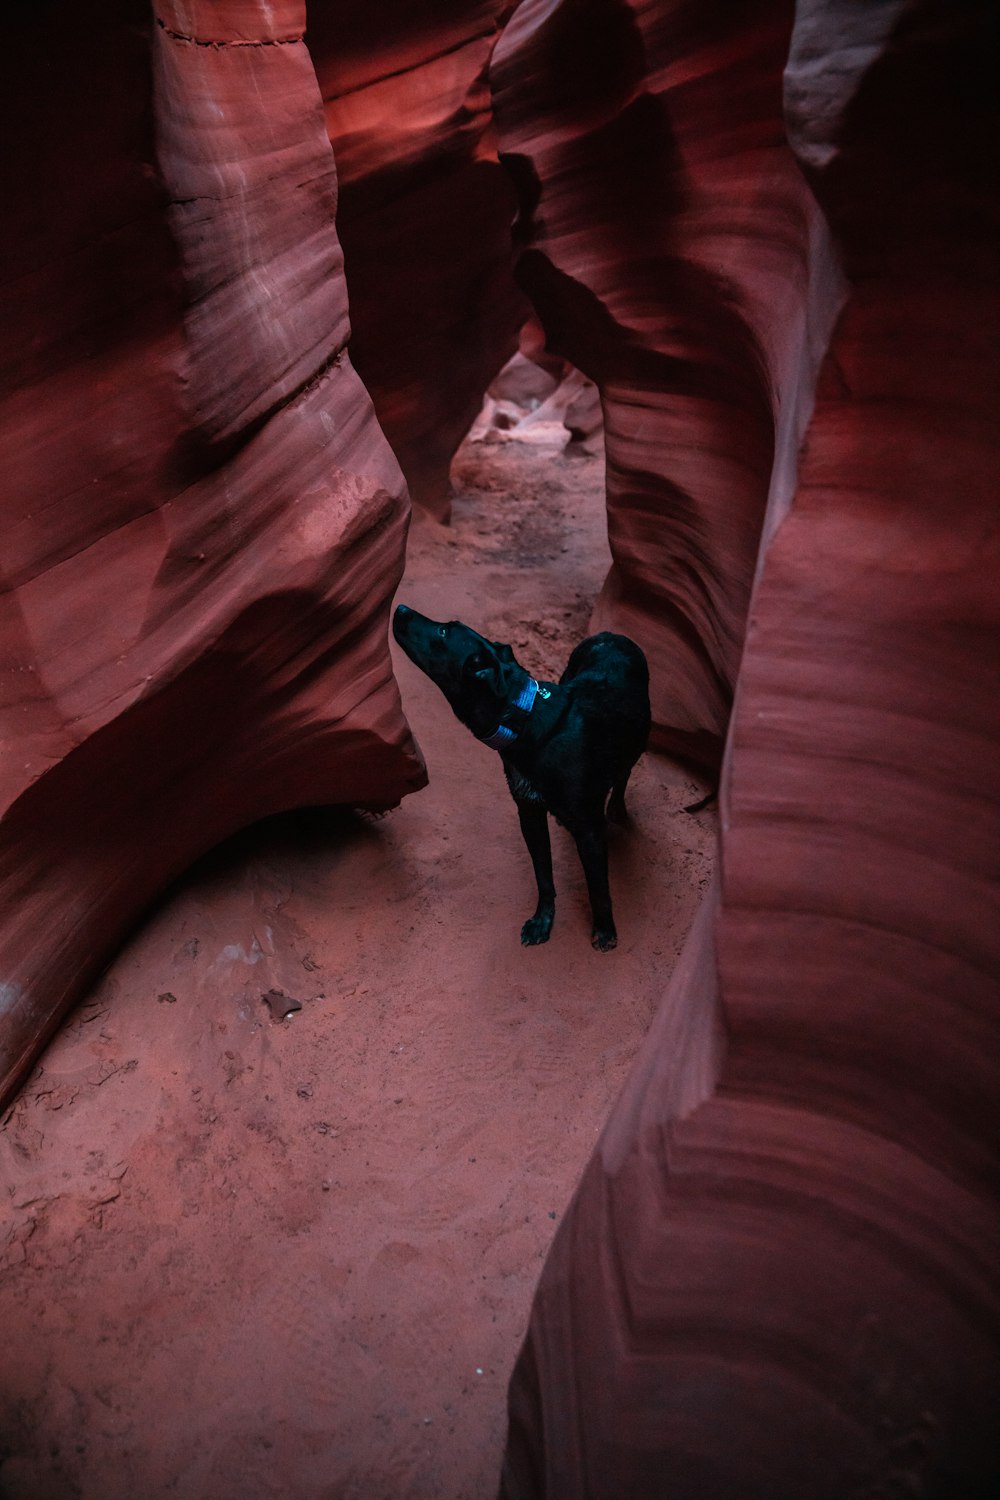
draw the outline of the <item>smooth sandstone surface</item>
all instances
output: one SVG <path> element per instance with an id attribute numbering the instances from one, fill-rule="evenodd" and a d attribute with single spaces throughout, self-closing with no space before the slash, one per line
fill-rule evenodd
<path id="1" fill-rule="evenodd" d="M 518 332 L 531 310 L 512 275 L 509 226 L 516 207 L 512 186 L 496 157 L 488 76 L 489 58 L 508 5 L 502 0 L 446 0 L 433 6 L 397 0 L 388 6 L 343 1 L 309 6 L 308 42 L 315 62 L 340 181 L 338 231 L 347 259 L 353 330 L 352 355 L 407 480 L 413 501 L 438 519 L 447 521 L 451 504 L 449 464 L 479 410 L 483 392 L 517 346 Z"/>
<path id="2" fill-rule="evenodd" d="M 404 481 L 346 353 L 348 318 L 342 258 L 333 223 L 337 182 L 300 5 L 166 5 L 151 18 L 143 6 L 116 3 L 89 20 L 67 5 L 19 15 L 7 36 L 7 209 L 19 232 L 5 241 L 2 460 L 6 478 L 3 616 L 5 707 L 0 854 L 3 972 L 0 978 L 0 1095 L 17 1085 L 39 1047 L 155 895 L 199 854 L 257 816 L 307 802 L 394 804 L 425 777 L 402 716 L 385 642 L 388 603 L 401 570 L 407 509 Z M 55 110 L 75 119 L 72 153 L 53 124 Z"/>
<path id="3" fill-rule="evenodd" d="M 720 873 L 545 1267 L 512 1388 L 503 1496 L 623 1500 L 913 1496 L 986 1498 L 1000 1473 L 990 1402 L 997 1352 L 995 1161 L 990 1118 L 996 1093 L 997 1011 L 995 666 L 997 661 L 995 371 L 984 331 L 995 271 L 989 229 L 984 14 L 980 7 L 888 6 L 857 30 L 858 6 L 801 4 L 784 39 L 786 132 L 840 255 L 849 295 L 821 368 L 797 483 L 768 485 L 764 426 L 744 408 L 716 409 L 704 472 L 710 488 L 716 453 L 744 454 L 770 492 L 757 562 L 721 792 Z M 695 32 L 706 42 L 689 89 L 719 99 L 753 32 L 720 33 L 715 50 L 688 6 L 591 6 L 610 28 L 655 27 L 663 49 L 687 57 Z M 528 2 L 504 39 L 539 99 L 550 98 L 538 33 L 581 9 Z M 550 165 L 566 147 L 566 111 L 518 121 L 519 149 L 538 171 L 544 206 Z M 617 238 L 571 233 L 568 207 L 560 251 L 592 282 L 622 257 Z M 641 558 L 647 535 L 676 547 L 676 520 L 650 501 L 644 530 L 611 488 L 612 524 Z M 785 195 L 763 196 L 741 177 L 758 247 L 787 225 Z M 780 284 L 796 257 L 789 246 L 757 308 L 779 324 L 810 281 Z M 808 308 L 795 313 L 803 371 L 813 363 Z M 788 8 L 753 6 L 763 46 Z M 738 149 L 747 99 L 736 89 L 728 119 Z M 717 334 L 743 335 L 731 303 L 720 309 Z M 659 601 L 651 587 L 634 595 L 655 618 Z M 617 422 L 606 391 L 609 457 Z"/>
<path id="4" fill-rule="evenodd" d="M 517 274 L 545 326 L 549 343 L 599 385 L 604 409 L 610 539 L 614 562 L 592 623 L 633 635 L 653 662 L 654 743 L 717 770 L 730 713 L 763 521 L 773 483 L 790 485 L 818 357 L 843 293 L 822 220 L 783 133 L 781 79 L 788 48 L 789 7 L 757 1 L 732 9 L 684 5 L 524 0 L 507 26 L 493 56 L 492 75 L 501 158 L 518 184 Z"/>

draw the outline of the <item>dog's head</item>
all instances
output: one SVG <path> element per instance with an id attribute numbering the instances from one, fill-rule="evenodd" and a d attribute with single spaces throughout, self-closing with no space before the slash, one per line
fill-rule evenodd
<path id="1" fill-rule="evenodd" d="M 479 737 L 485 737 L 495 729 L 502 709 L 520 690 L 527 674 L 517 663 L 510 645 L 490 641 L 459 621 L 437 622 L 400 603 L 393 616 L 393 634 L 409 658 L 440 688 L 458 718 Z"/>

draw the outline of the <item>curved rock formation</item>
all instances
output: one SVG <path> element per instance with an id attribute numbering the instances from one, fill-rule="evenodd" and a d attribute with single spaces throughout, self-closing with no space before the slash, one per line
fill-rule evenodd
<path id="1" fill-rule="evenodd" d="M 352 354 L 416 502 L 444 520 L 450 512 L 449 465 L 476 415 L 487 385 L 514 350 L 528 307 L 512 276 L 510 232 L 516 200 L 493 143 L 487 67 L 506 0 L 450 0 L 432 7 L 402 3 L 378 6 L 340 2 L 310 7 L 308 39 L 323 93 L 327 126 L 336 156 L 340 186 L 338 229 L 347 260 L 353 331 Z"/>
<path id="2" fill-rule="evenodd" d="M 760 0 L 733 9 L 680 3 L 630 4 L 623 0 L 526 0 L 516 11 L 496 49 L 492 73 L 501 155 L 520 189 L 517 274 L 546 327 L 550 344 L 601 387 L 606 438 L 609 534 L 614 561 L 593 626 L 625 630 L 643 645 L 651 661 L 654 744 L 717 767 L 731 707 L 760 535 L 773 476 L 789 484 L 813 371 L 803 368 L 803 347 L 821 350 L 842 291 L 824 242 L 824 225 L 783 136 L 781 78 L 788 48 L 788 7 Z"/>
<path id="3" fill-rule="evenodd" d="M 983 330 L 992 270 L 987 143 L 984 7 L 898 3 L 859 20 L 863 7 L 801 0 L 788 41 L 787 131 L 835 233 L 852 292 L 824 361 L 797 489 L 771 503 L 739 681 L 722 793 L 721 881 L 696 925 L 640 1060 L 585 1176 L 544 1271 L 526 1344 L 512 1381 L 504 1496 L 600 1500 L 806 1500 L 810 1497 L 986 1499 L 1000 1474 L 991 1409 L 997 1324 L 992 1102 L 996 1096 L 995 756 L 990 747 L 996 639 L 994 371 Z M 695 8 L 669 4 L 642 8 L 643 21 L 683 57 Z M 778 239 L 785 198 L 757 196 L 745 205 Z M 745 44 L 721 41 L 692 75 L 736 66 Z M 730 453 L 764 429 L 736 407 Z M 733 139 L 741 138 L 744 94 L 731 94 Z M 774 282 L 773 317 L 796 298 Z M 753 7 L 761 20 L 785 7 Z"/>
<path id="4" fill-rule="evenodd" d="M 19 11 L 6 33 L 7 263 L 2 277 L 4 532 L 4 761 L 0 834 L 0 1097 L 16 1084 L 40 1046 L 149 901 L 197 855 L 241 825 L 279 809 L 316 802 L 391 804 L 423 781 L 423 768 L 402 718 L 386 646 L 388 604 L 400 572 L 407 512 L 404 481 L 344 350 L 349 328 L 342 258 L 333 225 L 335 173 L 314 72 L 303 40 L 304 4 L 162 2 L 150 29 L 148 9 L 121 0 L 92 15 L 66 3 Z M 72 151 L 58 121 L 73 120 Z"/>
<path id="5" fill-rule="evenodd" d="M 635 633 L 651 655 L 660 741 L 712 763 L 728 726 L 720 871 L 636 1069 L 559 1232 L 513 1383 L 504 1495 L 619 1500 L 985 1498 L 997 1477 L 987 1401 L 996 1317 L 992 1161 L 984 1146 L 995 1088 L 991 657 L 996 632 L 990 368 L 983 304 L 993 245 L 987 219 L 984 6 L 940 0 L 753 0 L 729 8 L 676 0 L 523 0 L 499 48 L 494 75 L 506 158 L 521 194 L 520 269 L 556 348 L 602 387 L 615 566 L 598 617 Z M 430 246 L 463 188 L 469 257 L 447 267 L 472 301 L 444 345 L 461 347 L 499 263 L 495 236 L 468 209 L 492 164 L 481 88 L 495 5 L 449 4 L 429 45 L 420 8 L 400 6 L 390 41 L 370 60 L 363 12 L 316 12 L 327 116 L 304 43 L 302 0 L 161 0 L 155 16 L 132 0 L 88 10 L 57 2 L 18 10 L 5 30 L 6 188 L 1 430 L 5 479 L 3 817 L 0 827 L 0 1093 L 14 1085 L 52 1027 L 148 901 L 198 853 L 252 817 L 312 800 L 391 804 L 424 775 L 400 712 L 385 649 L 387 603 L 399 571 L 406 513 L 404 482 L 350 361 L 329 125 L 357 190 L 357 278 L 374 380 L 419 492 L 440 510 L 443 466 L 463 423 L 457 393 L 477 406 L 493 352 L 425 408 L 413 393 L 435 355 L 411 356 L 378 367 L 381 332 L 433 307 L 384 198 L 412 191 Z M 365 278 L 391 235 L 406 270 L 406 301 L 383 305 Z M 498 311 L 495 369 L 513 345 Z"/>

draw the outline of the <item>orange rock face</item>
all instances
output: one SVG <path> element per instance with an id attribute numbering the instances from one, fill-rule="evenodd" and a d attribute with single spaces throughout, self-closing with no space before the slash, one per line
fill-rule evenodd
<path id="1" fill-rule="evenodd" d="M 787 7 L 761 2 L 730 10 L 682 5 L 528 0 L 518 7 L 497 48 L 492 70 L 501 156 L 520 188 L 517 275 L 540 313 L 551 347 L 570 359 L 602 388 L 607 456 L 609 531 L 614 563 L 595 616 L 595 628 L 621 629 L 641 642 L 651 661 L 654 744 L 717 767 L 730 712 L 763 520 L 773 484 L 788 486 L 816 359 L 842 295 L 819 213 L 783 135 L 781 78 L 790 36 Z"/>
<path id="2" fill-rule="evenodd" d="M 375 6 L 352 2 L 311 6 L 308 38 L 324 98 L 326 124 L 335 152 L 340 183 L 338 229 L 347 261 L 353 331 L 352 354 L 416 502 L 443 520 L 450 512 L 449 464 L 477 414 L 484 389 L 517 346 L 518 330 L 530 310 L 512 275 L 510 225 L 515 209 L 515 192 L 498 162 L 493 138 L 488 66 L 506 0 L 452 0 L 433 6 Z"/>
<path id="3" fill-rule="evenodd" d="M 708 488 L 721 453 L 771 491 L 750 611 L 722 789 L 721 879 L 693 932 L 645 1047 L 546 1264 L 510 1398 L 511 1428 L 502 1495 L 620 1500 L 920 1496 L 987 1497 L 1000 1471 L 988 1394 L 995 1373 L 996 1245 L 990 1115 L 996 1092 L 995 758 L 989 746 L 996 642 L 994 376 L 984 337 L 990 278 L 984 13 L 979 7 L 893 5 L 860 17 L 856 6 L 800 4 L 785 43 L 786 153 L 797 155 L 836 243 L 850 291 L 823 363 L 797 484 L 768 483 L 764 412 L 788 385 L 715 410 L 705 459 Z M 774 282 L 758 288 L 758 311 L 799 331 L 801 370 L 813 364 L 805 274 L 781 286 L 802 242 L 783 246 L 791 164 L 768 193 L 743 172 L 742 203 Z M 750 97 L 736 85 L 750 38 L 699 50 L 688 88 L 705 102 L 706 153 L 728 119 L 738 171 Z M 693 8 L 528 5 L 511 24 L 510 57 L 558 12 L 655 29 L 662 55 L 689 56 Z M 619 494 L 619 588 L 655 617 L 661 594 L 622 561 L 621 535 L 641 560 L 666 528 L 661 503 L 676 460 L 671 442 L 643 515 Z M 544 226 L 550 150 L 566 150 L 561 116 L 528 127 Z M 610 230 L 605 257 L 568 233 L 561 250 L 592 280 L 622 259 Z M 612 330 L 602 310 L 540 259 L 536 275 L 577 301 L 585 327 Z M 726 298 L 716 333 L 744 372 L 743 317 Z M 697 482 L 682 438 L 681 517 L 697 518 Z M 778 44 L 769 20 L 785 8 L 753 6 L 761 48 Z M 681 233 L 697 238 L 696 195 L 677 204 Z M 735 485 L 733 528 L 754 530 Z M 686 327 L 691 306 L 679 281 L 677 318 Z M 636 328 L 644 307 L 622 274 Z M 539 59 L 531 86 L 549 97 Z M 617 441 L 612 391 L 608 443 Z"/>
<path id="4" fill-rule="evenodd" d="M 407 512 L 404 481 L 346 353 L 348 302 L 333 219 L 337 183 L 300 4 L 176 5 L 161 6 L 151 27 L 134 5 L 109 5 L 98 19 L 61 6 L 19 17 L 8 38 L 8 163 L 13 179 L 3 201 L 18 231 L 5 237 L 2 443 L 5 487 L 3 620 L 5 708 L 0 855 L 3 971 L 0 975 L 0 1095 L 14 1086 L 48 1034 L 153 896 L 197 855 L 234 829 L 276 809 L 316 802 L 392 804 L 423 781 L 423 768 L 402 718 L 386 647 L 387 606 L 400 572 Z M 72 141 L 52 123 L 73 119 Z"/>
<path id="5" fill-rule="evenodd" d="M 612 569 L 596 619 L 636 636 L 651 658 L 657 743 L 722 770 L 720 867 L 645 1046 L 555 1241 L 511 1388 L 506 1500 L 830 1500 L 986 1500 L 998 1473 L 988 1400 L 994 1352 L 996 1231 L 988 1141 L 996 1094 L 995 765 L 995 391 L 986 304 L 993 264 L 985 6 L 948 0 L 751 0 L 728 8 L 674 0 L 521 0 L 490 63 L 500 0 L 421 6 L 315 5 L 306 49 L 302 0 L 111 0 L 103 7 L 19 6 L 5 29 L 2 339 L 4 758 L 0 774 L 0 1096 L 14 1087 L 59 1019 L 163 885 L 202 851 L 257 816 L 312 801 L 392 805 L 425 775 L 401 714 L 386 650 L 387 605 L 400 571 L 407 512 L 404 478 L 351 362 L 332 137 L 343 168 L 342 224 L 365 376 L 417 497 L 445 515 L 447 462 L 524 315 L 509 282 L 486 82 L 490 68 L 501 157 L 516 190 L 518 275 L 545 325 L 555 370 L 564 356 L 600 387 L 606 430 Z"/>

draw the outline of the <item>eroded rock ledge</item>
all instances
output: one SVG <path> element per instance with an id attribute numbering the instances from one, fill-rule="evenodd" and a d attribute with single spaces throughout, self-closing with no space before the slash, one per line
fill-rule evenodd
<path id="1" fill-rule="evenodd" d="M 407 507 L 404 481 L 345 350 L 349 328 L 342 256 L 332 222 L 337 182 L 300 5 L 178 3 L 156 9 L 118 2 L 93 15 L 65 5 L 19 16 L 8 29 L 7 154 L 13 171 L 3 287 L 3 374 L 5 745 L 0 836 L 2 934 L 0 1096 L 13 1088 L 50 1032 L 152 898 L 200 853 L 257 816 L 316 801 L 390 805 L 423 782 L 423 769 L 402 717 L 386 649 L 387 607 L 401 570 Z M 52 113 L 73 123 L 71 151 Z"/>

